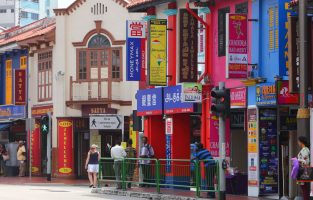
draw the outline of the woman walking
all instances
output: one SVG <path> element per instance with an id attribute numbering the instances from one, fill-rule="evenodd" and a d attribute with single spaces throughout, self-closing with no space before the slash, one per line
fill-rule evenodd
<path id="1" fill-rule="evenodd" d="M 99 167 L 100 153 L 96 150 L 97 146 L 98 145 L 93 144 L 90 149 L 88 153 L 85 165 L 86 170 L 87 169 L 89 181 L 90 181 L 90 186 L 88 187 L 92 188 L 90 187 L 96 188 L 97 184 L 97 175 L 99 171 Z"/>
<path id="2" fill-rule="evenodd" d="M 6 161 L 8 158 L 8 152 L 6 150 L 5 146 L 2 144 L 0 144 L 0 172 L 2 172 L 2 175 L 5 176 L 6 176 Z"/>
<path id="3" fill-rule="evenodd" d="M 302 136 L 301 135 L 298 139 L 298 144 L 301 149 L 297 157 L 301 168 L 310 167 L 310 156 L 309 143 L 306 137 Z M 304 200 L 309 200 L 310 196 L 310 183 L 308 182 L 298 182 L 298 183 L 300 186 L 302 191 L 303 197 Z"/>

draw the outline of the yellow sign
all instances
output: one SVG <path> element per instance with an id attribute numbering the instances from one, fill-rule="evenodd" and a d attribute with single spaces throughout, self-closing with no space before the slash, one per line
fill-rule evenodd
<path id="1" fill-rule="evenodd" d="M 59 126 L 65 128 L 71 127 L 72 126 L 72 122 L 68 121 L 61 121 L 60 123 L 59 121 Z"/>
<path id="2" fill-rule="evenodd" d="M 26 69 L 27 67 L 27 57 L 26 56 L 22 56 L 21 58 L 20 56 L 20 69 Z"/>
<path id="3" fill-rule="evenodd" d="M 12 60 L 6 60 L 6 99 L 5 104 L 8 105 L 12 104 L 12 95 L 13 97 L 12 92 L 13 94 L 12 88 L 13 90 L 12 86 L 13 82 L 12 84 Z"/>
<path id="4" fill-rule="evenodd" d="M 150 31 L 149 38 L 149 83 L 150 85 L 159 86 L 166 86 L 167 84 L 167 20 L 163 19 L 152 19 L 150 20 L 149 29 L 149 33 Z"/>
<path id="5" fill-rule="evenodd" d="M 257 122 L 255 121 L 251 121 L 253 122 L 248 122 L 248 153 L 257 153 Z"/>

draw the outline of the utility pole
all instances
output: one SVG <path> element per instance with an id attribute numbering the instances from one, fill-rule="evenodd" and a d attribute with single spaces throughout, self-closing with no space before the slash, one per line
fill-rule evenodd
<path id="1" fill-rule="evenodd" d="M 302 0 L 300 1 L 299 2 L 299 26 L 300 32 L 299 30 L 300 40 L 300 107 L 298 110 L 297 116 L 298 120 L 297 123 L 298 131 L 297 135 L 300 136 L 305 136 L 309 139 L 310 133 L 309 135 L 310 126 L 309 122 L 310 115 L 310 111 L 308 107 L 308 75 L 307 77 L 308 71 L 308 38 L 307 15 L 307 0 Z"/>

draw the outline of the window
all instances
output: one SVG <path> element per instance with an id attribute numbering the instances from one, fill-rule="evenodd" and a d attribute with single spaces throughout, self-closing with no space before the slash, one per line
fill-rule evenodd
<path id="1" fill-rule="evenodd" d="M 6 13 L 8 11 L 5 9 L 0 9 L 0 13 Z"/>
<path id="2" fill-rule="evenodd" d="M 20 59 L 20 69 L 26 69 L 27 67 L 27 57 L 26 56 L 22 56 Z"/>
<path id="3" fill-rule="evenodd" d="M 110 42 L 107 37 L 106 37 L 102 35 L 98 34 L 98 35 L 93 36 L 90 40 L 88 44 L 88 48 L 98 48 L 111 46 Z"/>
<path id="4" fill-rule="evenodd" d="M 237 4 L 235 7 L 235 12 L 238 14 L 247 14 L 248 12 L 248 2 L 243 2 L 245 3 Z"/>
<path id="5" fill-rule="evenodd" d="M 38 101 L 47 101 L 52 99 L 52 51 L 49 50 L 49 51 L 42 52 L 38 54 Z"/>
<path id="6" fill-rule="evenodd" d="M 48 8 L 46 11 L 46 16 L 49 17 L 50 17 L 50 10 Z"/>
<path id="7" fill-rule="evenodd" d="M 11 13 L 14 13 L 16 11 L 13 9 L 11 9 Z"/>
<path id="8" fill-rule="evenodd" d="M 122 53 L 120 49 L 115 49 L 113 50 L 112 51 L 112 79 L 115 80 L 120 80 L 121 78 L 121 53 Z"/>
<path id="9" fill-rule="evenodd" d="M 33 13 L 31 13 L 31 19 L 34 20 L 38 20 L 39 18 L 39 14 Z"/>
<path id="10" fill-rule="evenodd" d="M 218 56 L 225 56 L 226 52 L 226 14 L 230 12 L 230 8 L 228 7 L 217 10 L 219 11 L 218 12 Z"/>
<path id="11" fill-rule="evenodd" d="M 22 18 L 28 18 L 28 13 L 24 11 L 21 11 L 20 16 Z"/>

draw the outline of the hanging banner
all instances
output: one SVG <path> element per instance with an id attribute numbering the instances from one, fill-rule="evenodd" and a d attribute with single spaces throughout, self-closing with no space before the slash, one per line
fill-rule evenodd
<path id="1" fill-rule="evenodd" d="M 58 173 L 60 174 L 67 175 L 71 175 L 73 172 L 73 121 L 70 119 L 58 119 Z"/>
<path id="2" fill-rule="evenodd" d="M 15 83 L 14 81 L 15 91 L 14 89 L 15 93 L 15 105 L 26 105 L 26 70 L 22 69 L 17 69 L 14 71 Z"/>
<path id="3" fill-rule="evenodd" d="M 277 98 L 276 91 L 276 87 L 275 83 L 264 83 L 256 86 L 256 104 L 259 106 L 275 106 L 276 104 L 276 96 Z"/>
<path id="4" fill-rule="evenodd" d="M 247 27 L 247 22 L 248 22 L 246 14 L 231 14 L 227 13 L 226 22 L 226 74 L 226 78 L 238 78 L 242 79 L 247 78 L 248 55 L 247 40 L 248 36 Z"/>
<path id="5" fill-rule="evenodd" d="M 166 86 L 167 84 L 167 20 L 163 19 L 151 19 L 149 25 L 149 59 L 148 63 L 149 63 L 148 69 L 149 79 L 149 85 L 158 86 Z"/>
<path id="6" fill-rule="evenodd" d="M 257 154 L 258 150 L 258 145 L 257 126 L 257 112 L 256 108 L 251 108 L 253 109 L 248 109 L 247 113 L 248 125 L 248 185 L 257 187 L 258 185 L 257 167 L 258 165 L 258 158 Z"/>
<path id="7" fill-rule="evenodd" d="M 289 88 L 289 82 L 286 80 L 282 81 L 277 81 L 277 92 L 278 92 L 277 96 L 277 100 L 279 105 L 298 105 L 299 103 L 299 94 L 291 94 Z"/>
<path id="8" fill-rule="evenodd" d="M 210 139 L 210 151 L 213 157 L 219 157 L 219 117 L 211 114 L 210 123 L 210 132 L 211 130 Z M 226 157 L 230 157 L 230 121 L 228 118 L 226 121 L 226 131 L 225 135 L 226 149 Z"/>
<path id="9" fill-rule="evenodd" d="M 206 37 L 205 39 L 206 32 L 205 28 L 203 24 L 199 22 L 198 25 L 198 30 L 199 28 L 198 35 L 198 71 L 201 71 L 199 72 L 204 73 L 205 69 L 205 57 L 206 41 Z M 200 8 L 199 13 L 199 17 L 206 21 L 206 13 L 200 11 L 202 10 Z"/>
<path id="10" fill-rule="evenodd" d="M 186 102 L 201 103 L 202 101 L 202 84 L 196 83 L 183 83 L 182 85 L 183 89 L 182 94 L 182 102 Z"/>
<path id="11" fill-rule="evenodd" d="M 126 56 L 126 63 L 127 73 L 126 75 L 127 81 L 141 81 L 145 72 L 145 48 L 146 28 L 145 21 L 131 20 L 127 20 L 126 24 L 127 26 L 126 48 L 127 55 Z"/>
<path id="12" fill-rule="evenodd" d="M 31 170 L 33 175 L 38 175 L 40 174 L 41 164 L 41 149 L 40 132 L 40 126 L 38 121 L 36 120 L 34 129 L 31 136 L 31 142 L 30 140 L 31 150 Z"/>
<path id="13" fill-rule="evenodd" d="M 186 9 L 180 9 L 180 68 L 179 66 L 180 72 L 180 77 L 179 81 L 182 82 L 197 82 L 197 78 L 198 68 L 197 69 L 198 61 L 198 22 L 196 18 L 190 14 L 189 13 Z M 197 9 L 193 9 L 194 14 L 195 13 L 199 13 Z"/>

